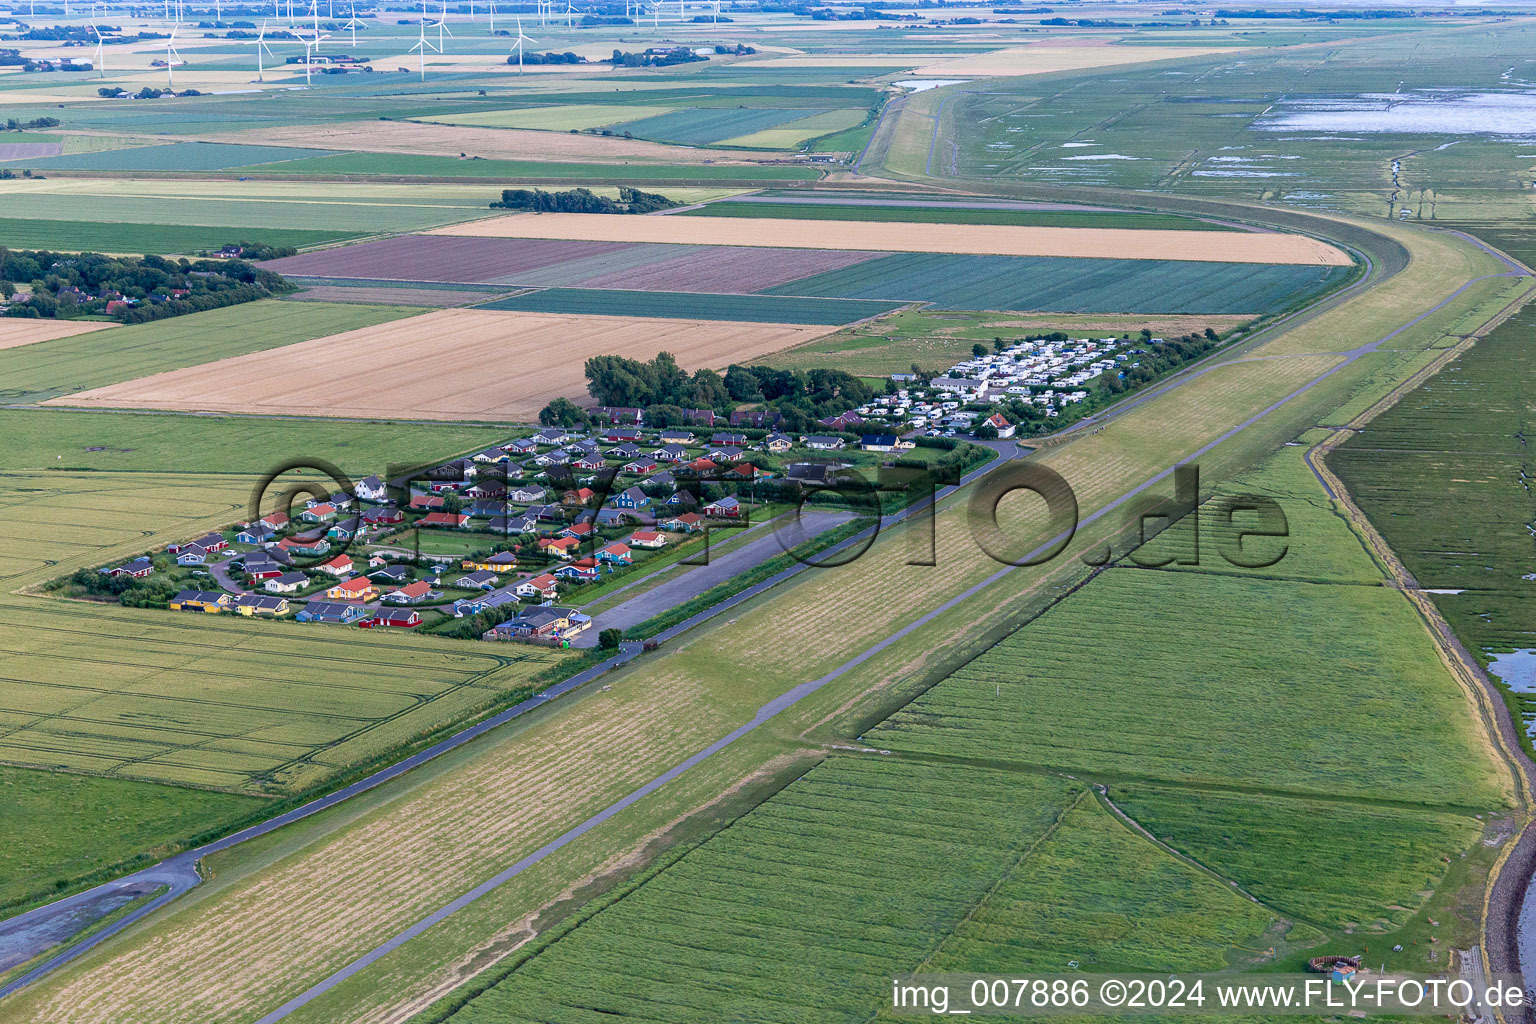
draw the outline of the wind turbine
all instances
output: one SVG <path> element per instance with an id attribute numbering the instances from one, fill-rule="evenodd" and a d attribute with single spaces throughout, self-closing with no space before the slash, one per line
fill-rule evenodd
<path id="1" fill-rule="evenodd" d="M 95 64 L 99 73 L 99 77 L 104 77 L 105 73 L 104 66 L 104 55 L 103 40 L 99 29 L 93 21 L 90 25 L 98 40 L 95 56 Z"/>
<path id="2" fill-rule="evenodd" d="M 349 19 L 342 28 L 350 30 L 351 36 L 351 47 L 356 48 L 356 29 L 360 23 L 356 17 L 354 4 L 351 8 Z"/>
<path id="3" fill-rule="evenodd" d="M 659 32 L 659 16 L 661 8 L 660 0 L 656 0 L 652 9 L 653 19 L 653 29 Z"/>
<path id="4" fill-rule="evenodd" d="M 267 56 L 275 56 L 263 39 L 267 28 L 267 21 L 263 20 L 259 33 L 258 38 L 254 43 L 257 49 L 258 65 L 258 82 L 264 81 L 264 71 L 263 52 Z"/>
<path id="5" fill-rule="evenodd" d="M 524 34 L 521 27 L 520 16 L 517 16 L 517 36 L 515 41 L 515 45 L 518 59 L 518 72 L 521 76 L 523 72 L 523 45 L 525 41 L 529 43 L 536 43 L 537 41 L 529 37 Z"/>
<path id="6" fill-rule="evenodd" d="M 305 57 L 306 85 L 311 84 L 312 62 L 313 50 L 323 41 L 329 38 L 329 36 L 317 34 L 306 40 L 301 38 L 306 50 Z"/>
<path id="7" fill-rule="evenodd" d="M 446 6 L 446 0 L 442 0 L 441 15 L 437 23 L 439 38 L 437 48 L 437 52 L 444 53 L 444 37 L 445 33 L 449 37 L 453 36 L 452 32 L 446 28 L 447 17 Z"/>
<path id="8" fill-rule="evenodd" d="M 407 52 L 419 52 L 420 77 L 424 82 L 425 54 L 431 45 L 425 34 L 425 18 L 419 22 L 419 42 Z"/>
<path id="9" fill-rule="evenodd" d="M 720 0 L 713 0 L 713 16 L 714 24 L 718 26 L 719 20 L 721 3 Z"/>
<path id="10" fill-rule="evenodd" d="M 566 8 L 565 12 L 567 23 L 567 27 L 569 30 L 572 26 L 572 19 L 575 9 L 569 0 L 566 0 Z"/>
<path id="11" fill-rule="evenodd" d="M 495 14 L 495 0 L 489 0 L 489 29 L 491 34 L 495 35 L 495 26 L 494 22 Z"/>
<path id="12" fill-rule="evenodd" d="M 175 35 L 179 27 L 179 23 L 173 25 L 166 44 L 168 85 L 169 91 L 174 91 L 173 78 L 173 67 L 181 61 L 179 54 L 175 49 L 174 44 Z"/>

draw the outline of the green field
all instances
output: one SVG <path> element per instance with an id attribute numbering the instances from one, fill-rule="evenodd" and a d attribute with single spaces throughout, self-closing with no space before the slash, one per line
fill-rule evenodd
<path id="1" fill-rule="evenodd" d="M 764 294 L 923 301 L 943 309 L 1198 314 L 1255 314 L 1279 311 L 1347 278 L 1350 268 L 1173 261 L 898 253 L 767 289 Z"/>
<path id="2" fill-rule="evenodd" d="M 1084 228 L 1122 228 L 1200 230 L 1224 230 L 1223 225 L 1174 215 L 1110 211 L 1096 211 L 1005 209 L 974 209 L 955 204 L 948 206 L 903 205 L 899 200 L 884 205 L 839 205 L 828 202 L 789 202 L 716 201 L 692 210 L 681 211 L 680 215 L 747 218 L 785 218 L 838 221 L 883 221 L 921 223 L 994 224 L 1021 226 L 1046 226 Z"/>
<path id="3" fill-rule="evenodd" d="M 276 146 L 253 146 L 195 142 L 180 142 L 162 146 L 147 146 L 15 161 L 16 166 L 94 171 L 222 171 L 238 167 L 329 156 L 332 152 L 324 150 Z"/>
<path id="4" fill-rule="evenodd" d="M 766 130 L 778 128 L 809 117 L 831 113 L 827 110 L 809 110 L 801 108 L 691 108 L 614 124 L 614 131 L 629 132 L 638 138 L 691 145 L 708 145 Z M 860 119 L 864 116 L 864 111 L 855 111 Z"/>
<path id="5" fill-rule="evenodd" d="M 569 314 L 628 316 L 793 324 L 840 325 L 882 314 L 900 307 L 898 302 L 757 295 L 735 295 L 682 292 L 646 292 L 618 290 L 549 288 L 487 303 L 475 308 Z"/>
<path id="6" fill-rule="evenodd" d="M 6 439 L 3 470 L 182 472 L 193 466 L 201 473 L 259 475 L 290 459 L 321 459 L 335 465 L 354 480 L 385 471 L 390 464 L 414 464 L 479 450 L 517 434 L 502 427 L 464 427 L 420 421 L 408 423 L 377 421 L 303 420 L 266 417 L 204 416 L 194 420 L 182 415 L 50 410 L 0 410 L 0 432 Z"/>
<path id="7" fill-rule="evenodd" d="M 257 242 L 273 246 L 305 247 L 343 240 L 356 235 L 346 232 L 253 226 L 211 226 L 171 224 L 131 224 L 76 220 L 0 218 L 0 244 L 15 249 L 49 249 L 55 251 L 90 251 L 131 254 L 190 254 L 236 242 Z"/>
<path id="8" fill-rule="evenodd" d="M 33 403 L 152 374 L 290 344 L 390 321 L 422 311 L 411 307 L 315 303 L 302 304 L 265 300 L 135 325 L 0 350 L 0 402 Z"/>
<path id="9" fill-rule="evenodd" d="M 1460 592 L 1430 595 L 1466 646 L 1481 656 L 1536 647 L 1531 625 L 1536 615 L 1536 534 L 1536 501 L 1530 489 L 1529 439 L 1533 431 L 1535 363 L 1528 339 L 1536 321 L 1536 310 L 1528 306 L 1377 418 L 1328 457 L 1331 464 L 1357 502 L 1423 588 Z M 1515 694 L 1516 707 L 1528 718 L 1536 717 L 1536 694 Z"/>
<path id="10" fill-rule="evenodd" d="M 597 128 L 623 121 L 666 113 L 673 108 L 666 106 L 639 106 L 627 104 L 561 104 L 552 106 L 526 107 L 436 115 L 419 119 L 436 123 L 502 128 L 564 131 Z"/>
<path id="11" fill-rule="evenodd" d="M 130 861 L 250 814 L 264 803 L 259 798 L 126 780 L 0 767 L 0 829 L 8 838 L 0 847 L 0 907 L 27 902 L 49 894 L 56 883 L 90 875 L 126 861 Z"/>
<path id="12" fill-rule="evenodd" d="M 637 181 L 723 183 L 742 181 L 818 180 L 821 172 L 811 167 L 760 165 L 687 165 L 634 163 L 616 164 L 465 159 L 443 156 L 361 152 L 283 161 L 282 166 L 266 165 L 243 167 L 236 169 L 258 176 L 268 171 L 285 175 L 406 177 L 495 179 L 530 182 L 557 181 L 633 182 Z"/>
<path id="13" fill-rule="evenodd" d="M 823 143 L 830 143 L 841 134 L 851 132 L 870 118 L 870 111 L 844 108 L 830 110 L 736 137 L 722 140 L 721 146 L 780 149 L 796 149 L 811 139 L 826 136 Z M 823 151 L 836 148 L 823 145 Z"/>

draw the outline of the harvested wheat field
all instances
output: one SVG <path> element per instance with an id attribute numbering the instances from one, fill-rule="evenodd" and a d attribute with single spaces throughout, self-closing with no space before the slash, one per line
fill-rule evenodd
<path id="1" fill-rule="evenodd" d="M 112 323 L 98 322 L 6 318 L 0 321 L 0 350 L 23 346 L 39 342 L 74 336 L 116 326 Z"/>
<path id="2" fill-rule="evenodd" d="M 395 121 L 368 121 L 319 125 L 272 126 L 240 131 L 205 133 L 195 136 L 200 141 L 309 147 L 323 145 L 325 149 L 367 152 L 394 152 L 457 157 L 462 153 L 489 159 L 556 161 L 650 160 L 669 163 L 749 163 L 771 158 L 763 153 L 696 148 L 606 136 Z"/>
<path id="3" fill-rule="evenodd" d="M 480 419 L 531 421 L 552 398 L 585 393 L 584 360 L 604 353 L 646 359 L 665 349 L 685 368 L 722 367 L 810 341 L 837 327 L 451 309 L 164 373 L 71 395 L 62 405 L 94 407 L 416 419 Z"/>
<path id="4" fill-rule="evenodd" d="M 876 251 L 1021 256 L 1074 257 L 1215 262 L 1349 266 L 1350 258 L 1336 247 L 1302 236 L 1263 232 L 1077 228 L 996 225 L 881 222 L 839 222 L 833 232 L 825 221 L 761 218 L 744 225 L 725 218 L 681 217 L 616 217 L 597 214 L 516 214 L 431 229 L 427 234 L 460 236 L 752 246 L 822 250 L 835 234 L 837 248 Z"/>
<path id="5" fill-rule="evenodd" d="M 923 75 L 1022 76 L 1200 56 L 1211 53 L 1232 54 L 1241 51 L 1231 48 L 1199 47 L 1084 45 L 1057 45 L 1044 43 L 1007 48 L 966 56 L 953 60 L 929 63 L 914 72 Z"/>

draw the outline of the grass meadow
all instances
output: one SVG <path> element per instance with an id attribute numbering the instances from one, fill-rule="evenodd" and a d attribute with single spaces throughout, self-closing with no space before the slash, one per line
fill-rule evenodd
<path id="1" fill-rule="evenodd" d="M 645 292 L 618 290 L 549 288 L 491 302 L 476 308 L 562 314 L 632 316 L 748 322 L 838 325 L 879 315 L 898 309 L 898 302 L 872 300 L 808 298 L 789 296 L 708 294 L 688 292 Z"/>
<path id="2" fill-rule="evenodd" d="M 264 803 L 258 798 L 183 787 L 164 786 L 124 779 L 31 770 L 0 766 L 0 829 L 8 838 L 0 847 L 0 907 L 13 906 L 43 897 L 78 878 L 164 850 L 169 844 L 244 817 Z"/>
<path id="3" fill-rule="evenodd" d="M 335 231 L 249 226 L 214 226 L 167 224 L 129 224 L 79 220 L 29 219 L 0 217 L 0 243 L 14 249 L 45 249 L 55 251 L 87 251 L 130 254 L 192 254 L 238 242 L 254 242 L 274 246 L 306 247 L 344 240 L 352 235 Z"/>
<path id="4" fill-rule="evenodd" d="M 289 303 L 276 300 L 264 300 L 137 325 L 122 326 L 100 334 L 88 334 L 18 347 L 0 352 L 0 402 L 34 403 L 165 371 L 295 343 L 395 320 L 421 311 L 410 307 L 355 304 Z"/>

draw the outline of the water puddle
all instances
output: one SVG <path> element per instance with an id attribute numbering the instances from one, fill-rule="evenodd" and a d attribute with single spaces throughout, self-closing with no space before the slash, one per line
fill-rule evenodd
<path id="1" fill-rule="evenodd" d="M 1398 93 L 1369 93 L 1345 97 L 1312 97 L 1283 100 L 1253 127 L 1262 131 L 1312 131 L 1361 133 L 1484 135 L 1504 137 L 1536 137 L 1536 92 L 1513 89 L 1501 92 L 1474 92 L 1455 90 L 1421 90 Z"/>

